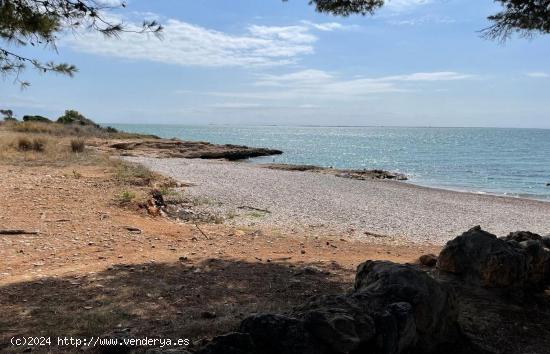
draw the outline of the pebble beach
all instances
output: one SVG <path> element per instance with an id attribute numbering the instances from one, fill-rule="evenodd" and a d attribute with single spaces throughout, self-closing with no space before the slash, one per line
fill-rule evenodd
<path id="1" fill-rule="evenodd" d="M 459 192 L 418 186 L 403 182 L 383 180 L 353 180 L 325 174 L 267 169 L 255 164 L 229 161 L 171 158 L 125 157 L 130 161 L 140 163 L 155 171 L 192 185 L 184 190 L 186 194 L 203 201 L 201 207 L 222 216 L 226 222 L 241 226 L 266 227 L 289 232 L 315 231 L 321 234 L 346 234 L 359 239 L 382 241 L 391 239 L 408 243 L 427 243 L 440 245 L 476 225 L 499 236 L 505 235 L 512 231 L 527 230 L 545 235 L 550 233 L 550 203 L 534 200 Z"/>

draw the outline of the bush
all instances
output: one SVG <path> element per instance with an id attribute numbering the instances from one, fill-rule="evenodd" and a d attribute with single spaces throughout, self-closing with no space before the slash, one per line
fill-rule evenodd
<path id="1" fill-rule="evenodd" d="M 43 152 L 45 148 L 46 142 L 46 140 L 38 138 L 37 138 L 33 140 L 32 146 L 32 150 L 36 151 L 37 152 Z"/>
<path id="2" fill-rule="evenodd" d="M 32 150 L 32 144 L 31 140 L 25 137 L 24 137 L 17 139 L 17 149 L 21 151 L 28 151 Z"/>
<path id="3" fill-rule="evenodd" d="M 74 153 L 80 153 L 84 152 L 85 148 L 85 141 L 81 139 L 74 139 L 70 141 L 70 143 L 71 151 Z"/>
<path id="4" fill-rule="evenodd" d="M 101 127 L 100 126 L 91 120 L 87 118 L 77 111 L 75 110 L 66 110 L 63 116 L 59 117 L 57 121 L 58 123 L 67 124 L 74 124 L 86 126 L 91 126 L 95 127 L 99 129 Z"/>
<path id="5" fill-rule="evenodd" d="M 134 200 L 136 196 L 135 193 L 125 190 L 118 195 L 116 197 L 117 202 L 121 205 L 125 205 L 129 204 Z"/>
<path id="6" fill-rule="evenodd" d="M 6 121 L 17 121 L 17 120 L 14 115 L 12 110 L 6 109 L 0 109 L 0 115 L 2 115 L 5 122 Z"/>
<path id="7" fill-rule="evenodd" d="M 44 139 L 36 138 L 32 140 L 29 139 L 25 137 L 22 137 L 17 140 L 17 149 L 20 151 L 30 151 L 43 152 L 45 148 L 46 142 Z"/>
<path id="8" fill-rule="evenodd" d="M 154 173 L 142 165 L 124 162 L 119 162 L 117 166 L 115 178 L 119 183 L 135 185 L 140 186 L 146 186 L 150 184 L 154 177 Z"/>
<path id="9" fill-rule="evenodd" d="M 39 115 L 35 115 L 29 116 L 31 115 L 26 115 L 24 116 L 23 117 L 23 121 L 28 122 L 38 122 L 51 123 L 53 122 L 49 119 L 45 117 Z"/>

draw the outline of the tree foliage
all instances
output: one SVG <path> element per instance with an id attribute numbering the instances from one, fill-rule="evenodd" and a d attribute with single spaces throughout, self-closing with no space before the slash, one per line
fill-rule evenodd
<path id="1" fill-rule="evenodd" d="M 49 118 L 39 115 L 24 115 L 21 119 L 25 122 L 35 122 L 52 123 L 52 122 Z"/>
<path id="2" fill-rule="evenodd" d="M 0 114 L 2 117 L 4 121 L 15 121 L 16 119 L 12 110 L 8 109 L 0 109 Z"/>
<path id="3" fill-rule="evenodd" d="M 536 34 L 546 34 L 550 33 L 550 0 L 494 0 L 502 5 L 503 10 L 487 18 L 494 23 L 491 26 L 482 31 L 483 35 L 487 38 L 505 40 L 510 37 L 514 32 L 526 37 L 530 37 Z"/>
<path id="4" fill-rule="evenodd" d="M 499 39 L 504 40 L 510 37 L 514 33 L 518 33 L 523 36 L 529 37 L 538 34 L 546 34 L 550 33 L 550 0 L 493 0 L 502 6 L 502 11 L 488 17 L 493 24 L 482 31 L 483 36 L 490 39 Z M 310 0 L 309 3 L 315 6 L 317 11 L 336 15 L 347 16 L 354 14 L 361 14 L 363 15 L 372 14 L 378 9 L 391 0 Z"/>
<path id="5" fill-rule="evenodd" d="M 128 29 L 120 22 L 114 22 L 104 16 L 105 11 L 127 6 L 122 2 L 118 5 L 104 5 L 113 1 L 108 2 L 97 0 L 0 0 L 0 38 L 3 44 L 0 48 L 0 74 L 7 75 L 15 75 L 17 81 L 24 85 L 29 83 L 19 80 L 19 73 L 29 65 L 42 72 L 53 72 L 72 76 L 78 69 L 73 65 L 64 63 L 44 62 L 18 54 L 13 48 L 25 46 L 41 46 L 55 50 L 60 35 L 67 31 L 83 29 L 99 32 L 108 37 L 118 36 L 122 32 L 146 32 L 158 34 L 162 31 L 162 26 L 155 21 L 144 21 L 142 27 L 138 29 Z"/>
<path id="6" fill-rule="evenodd" d="M 348 16 L 352 14 L 363 14 L 361 15 L 374 14 L 375 10 L 376 10 L 384 5 L 385 0 L 310 0 L 308 4 L 314 5 L 319 12 L 332 14 L 340 16 Z"/>
<path id="7" fill-rule="evenodd" d="M 100 126 L 91 120 L 87 118 L 79 112 L 75 110 L 66 110 L 62 116 L 61 116 L 57 119 L 57 123 L 68 124 L 87 125 L 94 126 L 98 128 L 100 127 Z"/>

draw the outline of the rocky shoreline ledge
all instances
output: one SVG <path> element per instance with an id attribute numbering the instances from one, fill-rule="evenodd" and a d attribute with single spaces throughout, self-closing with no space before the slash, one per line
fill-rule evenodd
<path id="1" fill-rule="evenodd" d="M 222 145 L 205 142 L 183 141 L 176 139 L 166 140 L 168 139 L 141 139 L 139 140 L 113 140 L 97 142 L 94 143 L 98 150 L 121 156 L 167 158 L 214 159 L 241 160 L 255 157 L 279 155 L 284 152 L 275 149 L 248 147 L 249 146 L 226 144 Z"/>
<path id="2" fill-rule="evenodd" d="M 281 150 L 265 148 L 250 147 L 242 145 L 224 144 L 214 144 L 207 142 L 183 141 L 176 139 L 142 139 L 138 140 L 116 140 L 97 142 L 93 144 L 100 150 L 114 155 L 134 157 L 177 158 L 202 159 L 225 159 L 231 161 L 243 160 L 257 157 L 279 155 L 283 153 Z M 399 180 L 407 180 L 406 175 L 398 173 L 377 169 L 370 170 L 340 169 L 310 165 L 274 164 L 260 164 L 261 167 L 276 170 L 308 172 L 314 172 L 358 180 L 378 179 Z"/>
<path id="3" fill-rule="evenodd" d="M 409 180 L 405 174 L 377 169 L 369 170 L 365 169 L 361 170 L 355 169 L 339 169 L 328 167 L 323 167 L 312 165 L 274 164 L 261 164 L 262 167 L 275 170 L 294 171 L 304 172 L 304 171 L 320 173 L 337 176 L 337 177 L 348 178 L 357 180 L 380 179 L 396 180 L 400 181 Z"/>

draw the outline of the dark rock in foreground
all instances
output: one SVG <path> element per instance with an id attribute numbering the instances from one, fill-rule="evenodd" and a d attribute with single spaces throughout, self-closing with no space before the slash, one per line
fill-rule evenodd
<path id="1" fill-rule="evenodd" d="M 456 300 L 445 284 L 439 283 L 427 274 L 410 265 L 403 265 L 380 261 L 368 261 L 358 267 L 354 291 L 348 295 L 332 296 L 320 296 L 297 308 L 289 315 L 266 314 L 250 316 L 242 322 L 238 332 L 216 339 L 199 352 L 203 354 L 226 353 L 274 354 L 278 353 L 299 354 L 360 353 L 402 353 L 414 350 L 425 353 L 442 351 L 461 337 L 457 323 Z"/>
<path id="2" fill-rule="evenodd" d="M 381 261 L 367 261 L 358 267 L 353 291 L 345 295 L 316 297 L 287 314 L 259 314 L 244 319 L 237 332 L 215 338 L 197 353 L 205 354 L 237 353 L 242 354 L 289 354 L 392 353 L 548 353 L 550 342 L 545 324 L 550 323 L 550 301 L 541 293 L 549 284 L 550 251 L 544 247 L 543 237 L 527 232 L 515 232 L 501 239 L 476 227 L 449 242 L 438 257 L 436 271 L 425 272 L 414 266 Z M 523 325 L 527 320 L 535 324 L 530 328 Z"/>
<path id="3" fill-rule="evenodd" d="M 259 148 L 228 144 L 224 145 L 213 144 L 205 142 L 194 142 L 175 140 L 128 140 L 111 143 L 98 148 L 126 156 L 141 156 L 154 157 L 177 158 L 227 159 L 230 160 L 238 160 L 262 156 L 279 155 L 282 151 L 273 149 Z"/>
<path id="4" fill-rule="evenodd" d="M 545 249 L 541 236 L 528 232 L 517 232 L 500 239 L 493 235 L 484 231 L 480 227 L 476 227 L 449 242 L 441 252 L 436 266 L 439 270 L 455 274 L 465 281 L 474 283 L 485 287 L 531 289 L 545 289 L 550 282 L 550 252 Z"/>
<path id="5" fill-rule="evenodd" d="M 419 263 L 424 266 L 428 267 L 432 267 L 436 266 L 438 258 L 439 257 L 433 254 L 427 254 L 420 257 L 419 258 Z"/>

